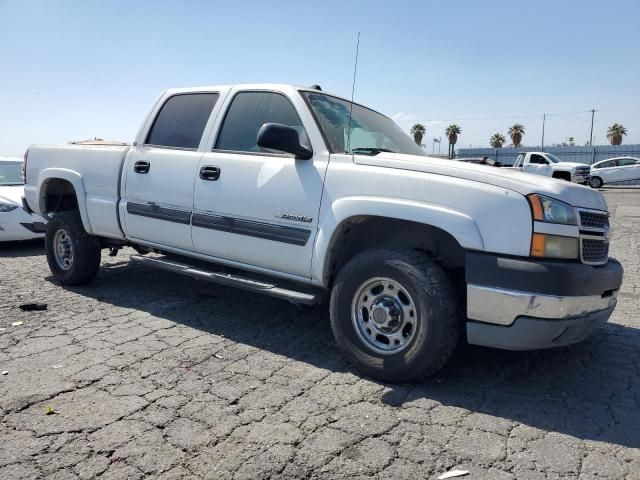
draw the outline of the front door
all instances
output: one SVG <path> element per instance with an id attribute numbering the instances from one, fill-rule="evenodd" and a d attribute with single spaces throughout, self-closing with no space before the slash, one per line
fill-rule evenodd
<path id="1" fill-rule="evenodd" d="M 123 197 L 125 201 L 121 209 L 123 216 L 123 227 L 128 238 L 187 250 L 193 250 L 191 235 L 191 214 L 193 207 L 193 188 L 202 152 L 198 150 L 207 123 L 219 94 L 209 92 L 205 93 L 181 94 L 170 96 L 161 107 L 142 145 L 136 146 L 129 155 L 124 167 L 125 183 Z"/>
<path id="2" fill-rule="evenodd" d="M 281 272 L 298 277 L 309 278 L 313 245 L 317 228 L 318 214 L 328 156 L 315 149 L 313 158 L 306 160 L 296 159 L 291 155 L 265 149 L 257 146 L 257 133 L 264 123 L 277 123 L 294 127 L 298 130 L 302 141 L 311 146 L 309 138 L 299 113 L 304 106 L 301 99 L 292 98 L 282 93 L 270 91 L 239 91 L 231 100 L 215 141 L 213 150 L 203 155 L 195 185 L 193 224 L 192 234 L 195 249 L 199 253 L 273 273 Z"/>
<path id="3" fill-rule="evenodd" d="M 536 154 L 531 154 L 529 163 L 526 171 L 540 175 L 547 176 L 552 176 L 553 171 L 547 160 L 542 155 Z"/>

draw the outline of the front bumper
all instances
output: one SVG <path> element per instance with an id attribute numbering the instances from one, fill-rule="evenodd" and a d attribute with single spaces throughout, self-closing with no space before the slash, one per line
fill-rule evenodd
<path id="1" fill-rule="evenodd" d="M 608 319 L 616 305 L 618 291 L 622 282 L 623 270 L 619 262 L 613 259 L 603 266 L 592 266 L 574 262 L 546 261 L 513 258 L 481 253 L 468 252 L 466 260 L 467 288 L 467 339 L 469 343 L 511 350 L 528 350 L 566 345 L 583 340 Z"/>
<path id="2" fill-rule="evenodd" d="M 579 174 L 575 175 L 572 175 L 572 182 L 577 183 L 584 184 L 588 184 L 590 179 L 590 174 Z"/>

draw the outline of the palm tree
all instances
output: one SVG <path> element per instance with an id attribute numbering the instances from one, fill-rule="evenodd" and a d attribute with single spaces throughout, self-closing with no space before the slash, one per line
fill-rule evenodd
<path id="1" fill-rule="evenodd" d="M 457 141 L 458 137 L 461 133 L 461 129 L 459 125 L 455 124 L 451 124 L 445 129 L 445 133 L 448 138 L 449 142 L 449 158 L 454 158 L 454 147 Z"/>
<path id="2" fill-rule="evenodd" d="M 514 147 L 518 147 L 520 144 L 525 133 L 525 127 L 522 125 L 517 123 L 510 127 L 508 133 L 512 140 Z"/>
<path id="3" fill-rule="evenodd" d="M 420 146 L 422 142 L 423 137 L 426 132 L 426 128 L 423 124 L 417 123 L 412 126 L 410 131 L 413 136 L 415 143 Z"/>
<path id="4" fill-rule="evenodd" d="M 491 147 L 494 148 L 502 148 L 502 147 L 506 140 L 505 136 L 499 133 L 495 133 L 495 134 L 491 136 L 489 142 Z"/>
<path id="5" fill-rule="evenodd" d="M 607 133 L 607 137 L 610 141 L 611 145 L 621 145 L 622 141 L 622 137 L 627 134 L 627 130 L 622 124 L 614 123 L 608 129 Z"/>

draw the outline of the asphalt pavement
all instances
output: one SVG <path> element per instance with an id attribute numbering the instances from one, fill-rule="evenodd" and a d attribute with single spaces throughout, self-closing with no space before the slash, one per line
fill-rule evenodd
<path id="1" fill-rule="evenodd" d="M 613 218 L 612 254 L 622 262 L 626 273 L 617 308 L 609 324 L 584 343 L 563 349 L 520 353 L 473 347 L 461 348 L 446 368 L 429 380 L 411 385 L 383 384 L 357 375 L 343 360 L 331 336 L 327 307 L 299 308 L 282 301 L 128 264 L 129 249 L 114 257 L 103 256 L 104 268 L 91 286 L 63 288 L 53 280 L 45 260 L 42 241 L 0 246 L 0 372 L 0 418 L 0 479 L 129 479 L 380 478 L 431 479 L 454 468 L 468 470 L 470 479 L 640 479 L 640 191 L 629 189 L 605 190 Z M 47 303 L 47 311 L 22 312 L 17 305 L 35 302 Z"/>

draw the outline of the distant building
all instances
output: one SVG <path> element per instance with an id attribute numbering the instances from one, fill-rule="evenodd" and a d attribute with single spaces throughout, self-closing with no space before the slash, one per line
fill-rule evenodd
<path id="1" fill-rule="evenodd" d="M 129 146 L 130 144 L 126 142 L 117 141 L 113 140 L 105 140 L 101 138 L 94 137 L 94 139 L 81 140 L 77 141 L 70 141 L 69 144 L 80 145 L 98 145 L 119 146 Z"/>

